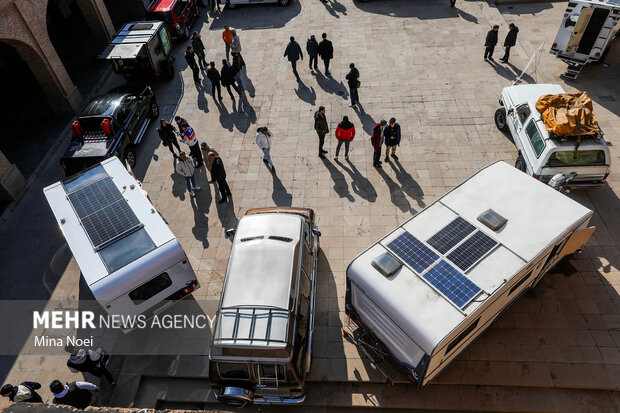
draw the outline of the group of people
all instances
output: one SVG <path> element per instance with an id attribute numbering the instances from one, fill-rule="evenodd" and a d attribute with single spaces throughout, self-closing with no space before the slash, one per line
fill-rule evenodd
<path id="1" fill-rule="evenodd" d="M 334 51 L 332 42 L 327 39 L 327 34 L 322 32 L 322 41 L 319 43 L 314 35 L 310 36 L 306 43 L 306 49 L 309 59 L 309 69 L 312 70 L 318 71 L 318 56 L 323 61 L 325 74 L 327 76 L 331 76 L 329 69 L 330 60 L 333 59 L 333 53 Z M 298 82 L 301 80 L 296 68 L 296 64 L 300 59 L 303 60 L 303 53 L 300 45 L 296 42 L 294 37 L 290 36 L 290 41 L 285 50 L 284 57 L 287 57 L 291 65 L 294 74 Z"/>
<path id="2" fill-rule="evenodd" d="M 485 46 L 484 61 L 493 60 L 493 55 L 495 47 L 498 42 L 498 34 L 500 26 L 495 24 L 492 29 L 487 33 L 484 46 Z M 509 23 L 509 31 L 506 36 L 504 41 L 505 55 L 499 60 L 504 63 L 508 63 L 510 53 L 510 49 L 516 45 L 517 36 L 519 31 L 518 27 L 513 23 Z"/>

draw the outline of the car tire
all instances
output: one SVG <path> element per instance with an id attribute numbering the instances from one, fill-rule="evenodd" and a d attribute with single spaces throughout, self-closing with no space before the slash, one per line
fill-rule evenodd
<path id="1" fill-rule="evenodd" d="M 218 397 L 219 401 L 230 406 L 238 408 L 250 407 L 253 403 L 253 397 L 254 395 L 252 391 L 242 388 L 238 387 L 226 386 L 221 391 Z"/>
<path id="2" fill-rule="evenodd" d="M 515 168 L 525 173 L 527 169 L 525 161 L 522 155 L 520 154 L 519 154 L 515 162 Z"/>
<path id="3" fill-rule="evenodd" d="M 495 124 L 496 126 L 499 130 L 504 132 L 508 130 L 506 118 L 506 112 L 505 108 L 500 108 L 495 111 L 494 118 Z"/>
<path id="4" fill-rule="evenodd" d="M 278 4 L 283 7 L 288 5 L 289 4 L 289 0 L 278 0 Z"/>
<path id="5" fill-rule="evenodd" d="M 152 98 L 149 104 L 149 112 L 148 114 L 149 118 L 153 119 L 157 119 L 159 116 L 159 108 L 155 98 Z"/>
<path id="6" fill-rule="evenodd" d="M 133 169 L 134 169 L 137 162 L 136 159 L 135 149 L 133 146 L 129 146 L 125 149 L 124 158 L 124 159 L 127 165 L 128 165 Z"/>

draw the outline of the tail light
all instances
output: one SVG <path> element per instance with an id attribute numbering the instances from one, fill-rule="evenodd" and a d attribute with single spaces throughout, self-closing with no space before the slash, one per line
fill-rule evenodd
<path id="1" fill-rule="evenodd" d="M 605 174 L 603 178 L 603 180 L 606 180 L 608 177 L 610 173 L 608 172 L 606 173 Z"/>
<path id="2" fill-rule="evenodd" d="M 64 161 L 62 160 L 60 161 L 62 168 L 66 171 L 67 171 L 67 167 Z"/>
<path id="3" fill-rule="evenodd" d="M 556 48 L 557 47 L 557 43 L 553 43 L 552 48 Z"/>
<path id="4" fill-rule="evenodd" d="M 601 53 L 600 52 L 596 52 L 598 53 L 595 53 L 595 57 L 598 57 L 596 58 L 600 57 Z"/>
<path id="5" fill-rule="evenodd" d="M 344 338 L 348 338 L 348 333 L 344 330 L 342 330 L 342 337 Z"/>
<path id="6" fill-rule="evenodd" d="M 386 385 L 391 386 L 393 385 L 392 381 L 390 379 L 386 378 Z"/>
<path id="7" fill-rule="evenodd" d="M 533 174 L 532 177 L 537 180 L 540 180 L 540 175 Z"/>
<path id="8" fill-rule="evenodd" d="M 157 72 L 156 71 L 155 76 L 159 76 L 160 74 L 161 73 Z"/>

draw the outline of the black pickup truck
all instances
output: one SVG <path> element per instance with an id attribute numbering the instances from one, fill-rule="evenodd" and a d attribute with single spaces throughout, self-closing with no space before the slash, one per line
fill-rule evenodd
<path id="1" fill-rule="evenodd" d="M 159 108 L 152 90 L 149 86 L 122 86 L 110 90 L 107 94 L 95 98 L 91 101 L 82 114 L 71 126 L 73 134 L 71 143 L 60 161 L 67 177 L 112 156 L 116 156 L 120 159 L 125 161 L 129 166 L 134 167 L 136 162 L 135 147 L 142 139 L 151 120 L 156 119 L 159 114 Z"/>

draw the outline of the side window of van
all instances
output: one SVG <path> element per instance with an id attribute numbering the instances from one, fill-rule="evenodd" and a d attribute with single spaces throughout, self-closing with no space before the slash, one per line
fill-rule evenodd
<path id="1" fill-rule="evenodd" d="M 146 283 L 138 287 L 129 293 L 129 296 L 133 303 L 137 305 L 149 299 L 167 288 L 172 285 L 172 282 L 169 275 L 167 273 L 163 273 L 152 279 Z"/>
<path id="2" fill-rule="evenodd" d="M 520 287 L 523 283 L 529 279 L 532 274 L 533 270 L 531 270 L 531 271 L 515 284 L 509 291 L 508 296 L 509 296 Z"/>
<path id="3" fill-rule="evenodd" d="M 221 377 L 225 379 L 248 379 L 250 378 L 248 365 L 244 363 L 237 363 L 219 362 L 218 365 L 219 372 Z"/>
<path id="4" fill-rule="evenodd" d="M 545 143 L 542 138 L 540 133 L 534 121 L 532 119 L 528 124 L 526 129 L 526 133 L 530 141 L 537 158 L 538 158 L 544 149 Z"/>
<path id="5" fill-rule="evenodd" d="M 450 351 L 454 348 L 472 332 L 476 329 L 477 326 L 480 319 L 481 318 L 478 318 L 473 322 L 466 328 L 454 339 L 450 342 L 446 348 L 445 354 L 447 355 Z"/>

